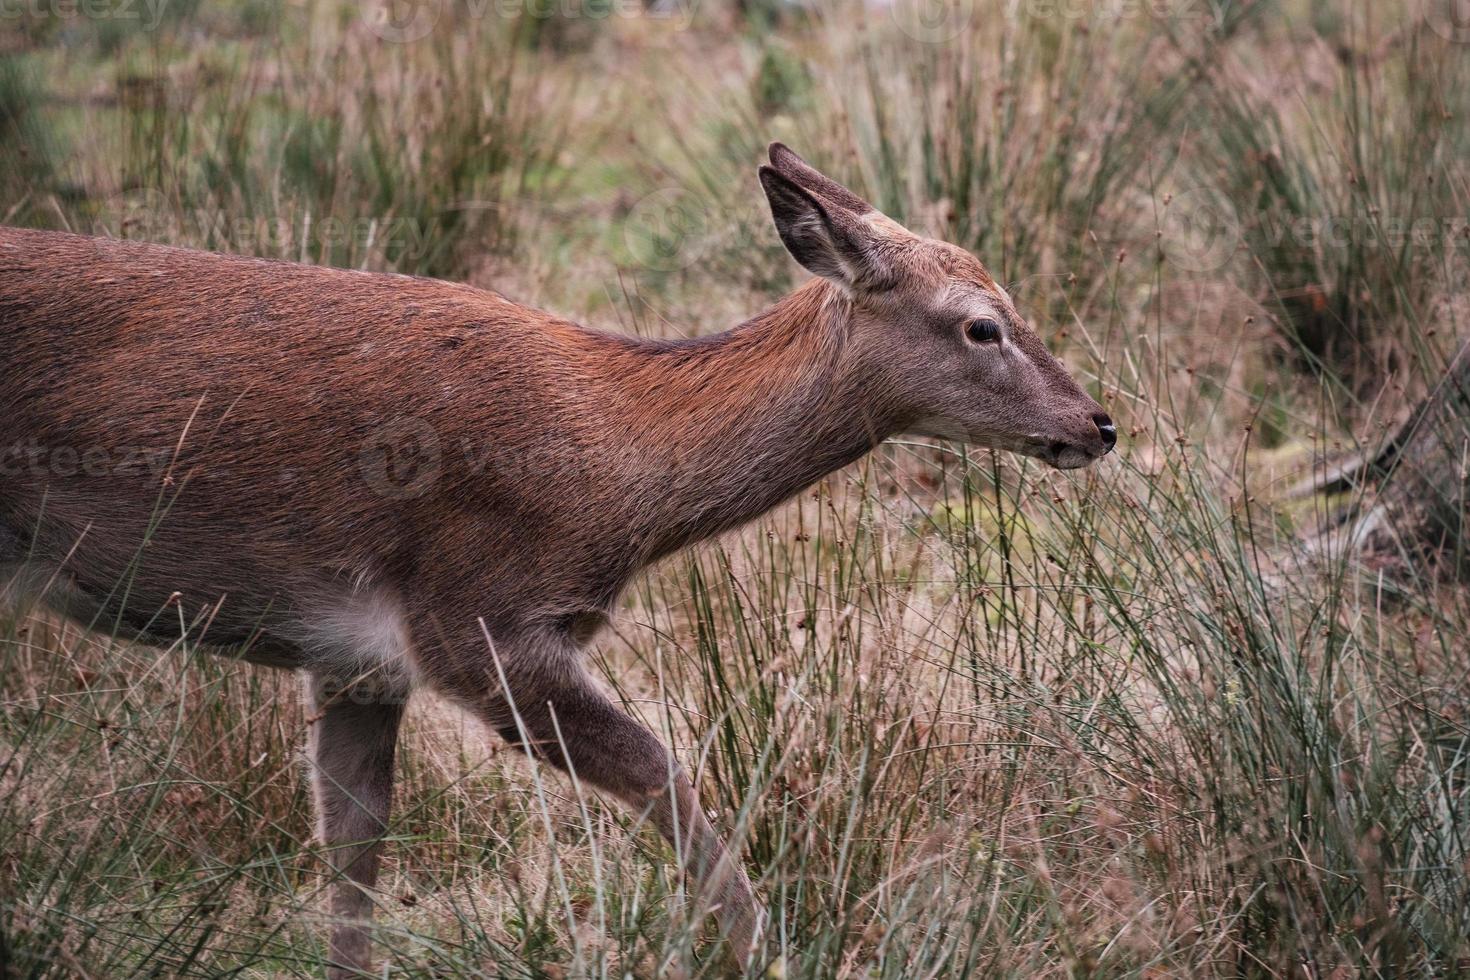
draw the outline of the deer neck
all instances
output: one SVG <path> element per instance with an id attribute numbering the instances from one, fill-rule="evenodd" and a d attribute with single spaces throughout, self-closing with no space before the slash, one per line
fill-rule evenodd
<path id="1" fill-rule="evenodd" d="M 636 487 L 628 487 L 636 516 L 630 523 L 638 554 L 647 561 L 755 518 L 834 471 L 861 457 L 896 429 L 889 413 L 873 399 L 882 386 L 873 384 L 848 337 L 848 300 L 823 280 L 811 281 L 756 317 L 723 334 L 688 342 L 634 344 L 620 360 L 620 388 L 629 394 L 623 417 L 624 473 Z"/>

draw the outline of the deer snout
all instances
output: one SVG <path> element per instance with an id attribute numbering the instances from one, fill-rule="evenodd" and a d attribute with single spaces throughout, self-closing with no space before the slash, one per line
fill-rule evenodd
<path id="1" fill-rule="evenodd" d="M 1065 428 L 1069 433 L 1047 444 L 1036 454 L 1057 468 L 1069 469 L 1087 466 L 1113 451 L 1117 442 L 1117 431 L 1115 422 L 1093 402 L 1077 414 L 1067 416 Z"/>

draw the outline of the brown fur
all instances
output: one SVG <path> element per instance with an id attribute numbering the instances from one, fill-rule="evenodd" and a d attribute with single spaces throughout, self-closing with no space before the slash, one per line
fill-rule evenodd
<path id="1" fill-rule="evenodd" d="M 400 697 L 415 678 L 464 704 L 505 735 L 653 816 L 663 831 L 689 847 L 685 859 L 744 956 L 757 947 L 758 920 L 744 875 L 704 819 L 689 782 L 654 737 L 613 707 L 583 673 L 580 652 L 634 573 L 671 551 L 750 520 L 899 431 L 934 432 L 1043 455 L 1074 466 L 1103 454 L 1098 408 L 1050 357 L 971 256 L 906 233 L 779 147 L 762 175 L 781 234 L 800 260 L 824 274 L 734 330 L 691 342 L 653 342 L 597 332 L 468 286 L 0 227 L 0 470 L 0 563 L 62 572 L 68 610 L 107 625 L 120 620 L 150 639 L 176 635 L 178 614 L 158 615 L 179 592 L 188 618 L 211 616 L 205 641 L 258 660 L 311 671 L 321 829 L 347 882 L 333 906 L 348 921 L 333 938 L 333 957 L 344 970 L 367 963 L 365 934 L 350 921 L 367 915 L 377 850 L 354 846 L 384 828 Z M 1010 346 L 993 357 L 965 346 L 962 320 L 978 309 L 1006 321 Z M 410 460 L 383 451 L 399 442 L 425 450 Z"/>

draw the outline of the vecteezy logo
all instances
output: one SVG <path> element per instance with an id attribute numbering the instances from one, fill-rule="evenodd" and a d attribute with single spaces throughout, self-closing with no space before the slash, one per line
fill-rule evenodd
<path id="1" fill-rule="evenodd" d="M 363 7 L 362 18 L 369 30 L 383 40 L 395 43 L 411 43 L 427 37 L 439 20 L 445 0 L 367 0 Z"/>
<path id="2" fill-rule="evenodd" d="M 656 271 L 671 271 L 685 267 L 700 257 L 708 243 L 711 223 L 708 205 L 702 197 L 682 188 L 668 187 L 654 192 L 639 200 L 630 211 L 624 226 L 624 242 L 637 266 Z"/>
<path id="3" fill-rule="evenodd" d="M 1184 271 L 1205 272 L 1220 268 L 1231 258 L 1240 240 L 1240 225 L 1235 211 L 1228 202 L 1204 189 L 1194 189 L 1163 197 L 1159 229 L 1159 248 L 1165 260 Z"/>
<path id="4" fill-rule="evenodd" d="M 442 467 L 442 451 L 437 433 L 425 420 L 407 416 L 377 428 L 366 438 L 358 460 L 360 473 L 374 493 L 392 499 L 412 499 L 422 495 L 439 478 Z"/>
<path id="5" fill-rule="evenodd" d="M 943 43 L 953 40 L 971 24 L 975 16 L 976 0 L 889 0 L 891 17 L 900 30 L 913 39 L 928 43 Z"/>
<path id="6" fill-rule="evenodd" d="M 1470 43 L 1470 0 L 1415 0 L 1412 6 L 1430 28 L 1441 37 L 1456 43 Z"/>

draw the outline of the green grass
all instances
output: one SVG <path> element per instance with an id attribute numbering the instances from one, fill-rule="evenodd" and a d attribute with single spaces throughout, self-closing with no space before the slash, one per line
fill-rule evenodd
<path id="1" fill-rule="evenodd" d="M 1318 457 L 1374 443 L 1466 338 L 1466 50 L 1394 6 L 1344 15 L 1315 3 L 1180 5 L 1176 16 L 1048 15 L 988 3 L 947 45 L 917 41 L 880 13 L 864 26 L 836 8 L 776 18 L 780 39 L 729 32 L 724 10 L 699 8 L 694 24 L 614 16 L 594 24 L 447 19 L 418 43 L 383 43 L 350 8 L 193 4 L 147 32 L 91 23 L 10 25 L 0 69 L 0 214 L 13 223 L 88 230 L 348 266 L 460 277 L 610 328 L 669 336 L 721 330 L 795 282 L 752 177 L 767 139 L 782 138 L 913 226 L 973 248 L 1121 426 L 1120 452 L 1080 476 L 959 447 L 902 441 L 828 480 L 750 528 L 668 562 L 639 580 L 594 661 L 629 709 L 668 737 L 740 849 L 772 920 L 773 976 L 1451 976 L 1470 962 L 1468 605 L 1463 584 L 1361 561 L 1338 540 L 1313 536 L 1333 502 L 1283 499 Z M 160 653 L 19 610 L 0 619 L 0 952 L 14 976 L 318 976 L 323 964 L 325 864 L 313 845 L 299 749 L 306 725 L 294 679 L 180 649 Z M 628 816 L 529 764 L 447 706 L 422 697 L 411 708 L 380 902 L 380 956 L 393 976 L 718 976 L 724 970 L 662 844 Z M 1189 241 L 1178 207 L 1230 206 L 1225 240 Z M 1399 242 L 1386 228 L 1427 218 L 1452 234 Z M 1328 244 L 1280 231 L 1295 223 L 1342 229 Z"/>

